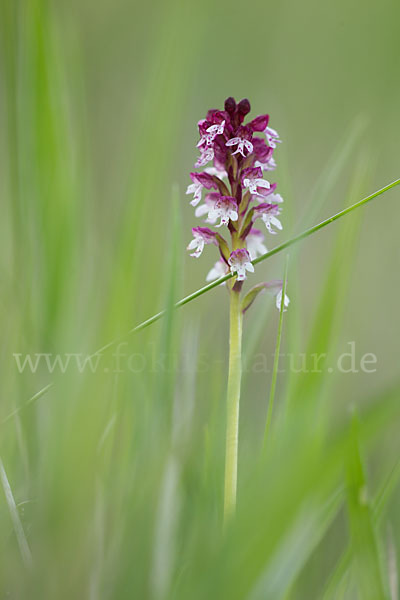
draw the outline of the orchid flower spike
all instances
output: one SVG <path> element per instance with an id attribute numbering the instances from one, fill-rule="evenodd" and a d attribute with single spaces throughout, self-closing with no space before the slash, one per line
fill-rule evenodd
<path id="1" fill-rule="evenodd" d="M 230 271 L 235 277 L 237 282 L 243 282 L 248 272 L 254 272 L 252 261 L 268 251 L 263 232 L 254 227 L 255 220 L 260 219 L 264 222 L 267 234 L 275 234 L 283 228 L 280 220 L 282 197 L 276 190 L 277 185 L 264 177 L 265 172 L 272 172 L 276 166 L 274 151 L 281 141 L 278 133 L 269 126 L 269 114 L 263 114 L 244 122 L 251 109 L 248 99 L 244 99 L 237 103 L 231 96 L 225 102 L 223 109 L 211 109 L 198 123 L 200 138 L 197 144 L 200 154 L 195 166 L 203 169 L 190 173 L 191 182 L 185 193 L 192 196 L 190 204 L 195 207 L 195 216 L 204 219 L 206 224 L 217 229 L 213 230 L 205 226 L 192 228 L 193 238 L 187 247 L 193 257 L 200 257 L 206 244 L 218 246 L 220 256 L 207 275 L 207 281 L 215 280 Z M 285 297 L 285 307 L 289 303 Z"/>

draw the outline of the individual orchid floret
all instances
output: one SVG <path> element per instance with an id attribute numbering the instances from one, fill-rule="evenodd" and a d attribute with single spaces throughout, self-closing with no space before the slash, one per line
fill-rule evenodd
<path id="1" fill-rule="evenodd" d="M 283 290 L 281 289 L 276 296 L 276 306 L 279 311 L 281 310 L 281 307 Z M 290 300 L 289 298 L 285 293 L 284 300 L 283 312 L 286 312 L 288 305 L 289 307 Z"/>
<path id="2" fill-rule="evenodd" d="M 227 270 L 227 266 L 224 260 L 220 258 L 214 265 L 208 273 L 206 277 L 206 281 L 208 282 L 213 281 L 220 278 L 221 277 L 226 274 Z"/>
<path id="3" fill-rule="evenodd" d="M 197 204 L 201 201 L 202 195 L 203 185 L 198 182 L 194 182 L 188 186 L 187 189 L 186 194 L 193 194 L 193 200 L 189 203 L 193 206 L 197 206 Z"/>
<path id="4" fill-rule="evenodd" d="M 232 196 L 224 196 L 214 193 L 208 194 L 208 198 L 213 200 L 213 205 L 208 212 L 208 220 L 213 223 L 220 217 L 220 223 L 216 227 L 229 224 L 229 220 L 234 221 L 238 220 L 237 202 Z"/>
<path id="5" fill-rule="evenodd" d="M 263 187 L 258 187 L 257 191 L 257 195 L 252 195 L 252 199 L 255 200 L 259 202 L 266 201 L 267 196 L 268 198 L 268 202 L 270 198 L 274 193 L 276 189 L 277 185 L 276 183 L 270 183 L 270 187 L 269 188 Z"/>
<path id="6" fill-rule="evenodd" d="M 218 188 L 214 180 L 212 175 L 206 172 L 200 173 L 195 173 L 193 172 L 189 174 L 193 183 L 189 185 L 187 189 L 186 194 L 193 194 L 194 197 L 190 204 L 193 206 L 197 206 L 201 200 L 202 196 L 202 192 L 203 188 L 207 189 Z"/>
<path id="7" fill-rule="evenodd" d="M 214 159 L 214 153 L 215 155 L 213 144 L 216 137 L 224 133 L 225 123 L 225 119 L 224 121 L 207 126 L 210 122 L 207 120 L 203 120 L 199 122 L 199 127 L 201 138 L 197 145 L 201 150 L 200 156 L 195 165 L 197 167 L 203 167 L 209 162 Z"/>
<path id="8" fill-rule="evenodd" d="M 269 158 L 266 159 L 266 163 L 261 160 L 256 160 L 254 164 L 255 167 L 259 167 L 264 171 L 271 171 L 275 170 L 277 166 L 276 162 L 274 158 L 271 153 Z"/>
<path id="9" fill-rule="evenodd" d="M 244 151 L 246 148 L 247 154 L 251 154 L 253 151 L 253 144 L 247 139 L 243 137 L 235 137 L 225 142 L 228 147 L 237 145 L 237 150 L 231 154 L 234 155 L 240 153 L 243 157 L 247 157 Z"/>
<path id="10" fill-rule="evenodd" d="M 253 260 L 259 256 L 260 256 L 268 252 L 267 248 L 264 243 L 264 234 L 259 230 L 255 228 L 252 228 L 246 238 L 247 249 L 249 253 L 251 260 Z"/>
<path id="11" fill-rule="evenodd" d="M 264 164 L 262 168 L 267 171 L 271 171 L 275 170 L 277 165 L 275 160 L 273 156 L 271 156 L 267 163 Z"/>
<path id="12" fill-rule="evenodd" d="M 204 166 L 212 160 L 213 160 L 214 156 L 214 150 L 212 146 L 205 146 L 201 151 L 201 152 L 200 156 L 195 164 L 195 167 L 202 167 Z"/>
<path id="13" fill-rule="evenodd" d="M 210 214 L 214 210 L 215 206 L 216 200 L 220 198 L 220 194 L 216 192 L 211 192 L 205 196 L 204 203 L 198 206 L 195 211 L 195 216 L 199 218 L 205 215 L 208 215 L 206 221 L 206 222 L 211 224 L 215 224 L 217 217 L 210 219 Z"/>
<path id="14" fill-rule="evenodd" d="M 189 250 L 194 250 L 194 252 L 190 255 L 196 258 L 200 257 L 204 248 L 205 244 L 217 244 L 216 237 L 216 233 L 208 228 L 202 227 L 196 227 L 192 229 L 193 239 L 186 248 Z"/>
<path id="15" fill-rule="evenodd" d="M 251 194 L 263 196 L 263 194 L 259 190 L 259 188 L 270 189 L 271 185 L 268 181 L 262 178 L 262 169 L 259 167 L 251 167 L 243 169 L 241 176 L 241 181 L 244 188 L 249 190 Z"/>
<path id="16" fill-rule="evenodd" d="M 254 267 L 251 261 L 249 253 L 246 249 L 242 248 L 233 251 L 230 256 L 228 262 L 230 266 L 231 273 L 233 274 L 237 273 L 237 280 L 242 281 L 246 279 L 246 270 L 250 272 L 254 272 Z"/>
<path id="17" fill-rule="evenodd" d="M 198 142 L 197 147 L 206 146 L 211 146 L 216 136 L 223 134 L 225 125 L 225 121 L 222 121 L 222 123 L 213 125 L 207 128 L 205 133 L 201 137 L 200 141 Z"/>
<path id="18" fill-rule="evenodd" d="M 269 292 L 275 296 L 275 303 L 278 310 L 280 311 L 281 307 L 282 299 L 283 288 L 283 284 L 282 280 L 272 280 L 272 281 L 265 283 L 265 287 Z M 283 311 L 286 312 L 286 310 L 289 305 L 290 301 L 289 297 L 285 294 L 284 298 L 284 302 Z"/>
<path id="19" fill-rule="evenodd" d="M 268 195 L 268 199 L 270 203 L 275 204 L 283 203 L 284 200 L 283 199 L 281 195 L 277 193 L 272 193 Z"/>
<path id="20" fill-rule="evenodd" d="M 281 142 L 279 135 L 275 130 L 269 127 L 267 127 L 264 132 L 266 136 L 268 144 L 271 148 L 276 148 L 276 144 Z"/>
<path id="21" fill-rule="evenodd" d="M 254 208 L 254 213 L 256 217 L 261 217 L 268 231 L 272 234 L 278 233 L 271 228 L 276 226 L 276 229 L 282 230 L 282 225 L 277 217 L 281 211 L 280 207 L 277 204 L 263 203 Z"/>

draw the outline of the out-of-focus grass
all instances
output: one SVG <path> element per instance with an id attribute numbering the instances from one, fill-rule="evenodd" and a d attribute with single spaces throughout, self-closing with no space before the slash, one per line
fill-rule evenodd
<path id="1" fill-rule="evenodd" d="M 293 302 L 284 317 L 283 368 L 289 353 L 327 353 L 325 367 L 355 339 L 358 358 L 367 351 L 378 354 L 377 373 L 278 373 L 275 413 L 265 457 L 261 450 L 278 317 L 268 296 L 258 298 L 245 320 L 246 367 L 241 408 L 238 511 L 224 537 L 221 528 L 227 347 L 227 297 L 221 287 L 174 314 L 167 309 L 183 293 L 201 286 L 208 260 L 181 264 L 192 215 L 183 194 L 195 153 L 195 123 L 210 105 L 221 104 L 227 94 L 248 95 L 257 111 L 270 110 L 273 124 L 284 136 L 276 177 L 285 192 L 285 221 L 287 237 L 398 176 L 395 149 L 399 84 L 392 72 L 398 42 L 395 3 L 386 1 L 380 15 L 357 2 L 323 9 L 321 3 L 288 4 L 254 6 L 252 27 L 243 27 L 243 4 L 173 2 L 144 6 L 123 2 L 49 3 L 42 0 L 1 3 L 1 176 L 0 263 L 2 337 L 0 371 L 2 389 L 0 457 L 4 466 L 0 499 L 1 595 L 13 598 L 290 598 L 393 598 L 398 533 L 398 379 L 396 371 L 397 243 L 398 191 L 392 192 L 360 214 L 291 251 L 288 292 Z M 36 372 L 19 373 L 13 353 L 89 353 L 165 306 L 167 318 L 104 352 L 94 373 L 74 366 L 50 373 L 43 360 Z M 259 279 L 282 276 L 282 263 L 278 257 L 256 267 Z M 358 427 L 353 429 L 349 407 L 357 405 Z"/>

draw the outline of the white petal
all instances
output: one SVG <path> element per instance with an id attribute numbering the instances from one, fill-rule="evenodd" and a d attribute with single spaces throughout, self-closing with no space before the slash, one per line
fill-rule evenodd
<path id="1" fill-rule="evenodd" d="M 270 203 L 281 203 L 284 201 L 281 195 L 279 194 L 274 194 L 274 193 L 269 195 L 268 199 Z"/>
<path id="2" fill-rule="evenodd" d="M 244 266 L 245 266 L 245 270 L 246 269 L 250 272 L 254 272 L 254 266 L 251 262 L 247 262 Z"/>
<path id="3" fill-rule="evenodd" d="M 191 250 L 197 247 L 198 245 L 198 240 L 194 239 L 188 244 L 187 249 L 190 250 Z"/>
<path id="4" fill-rule="evenodd" d="M 214 208 L 208 208 L 208 217 L 210 220 L 214 220 L 218 218 L 220 215 L 220 213 L 218 209 Z"/>
<path id="5" fill-rule="evenodd" d="M 190 204 L 194 207 L 196 207 L 199 203 L 201 200 L 201 193 L 199 196 L 195 196 L 191 201 Z"/>
<path id="6" fill-rule="evenodd" d="M 274 216 L 270 216 L 270 220 L 271 224 L 275 226 L 277 229 L 282 230 L 283 227 L 282 226 L 281 222 Z"/>
<path id="7" fill-rule="evenodd" d="M 208 213 L 209 211 L 209 207 L 205 204 L 202 205 L 196 208 L 195 215 L 196 217 L 200 217 Z"/>
<path id="8" fill-rule="evenodd" d="M 262 179 L 258 179 L 256 180 L 256 184 L 258 187 L 262 187 L 268 189 L 271 187 L 269 182 L 266 180 Z"/>
<path id="9" fill-rule="evenodd" d="M 226 142 L 226 146 L 230 146 L 238 144 L 241 141 L 240 138 L 236 137 L 231 139 Z"/>
<path id="10" fill-rule="evenodd" d="M 276 306 L 279 311 L 280 311 L 282 298 L 282 290 L 277 294 L 276 299 Z"/>
<path id="11" fill-rule="evenodd" d="M 279 137 L 279 133 L 278 135 L 277 131 L 270 127 L 267 127 L 265 131 L 265 132 L 274 137 L 278 138 Z"/>

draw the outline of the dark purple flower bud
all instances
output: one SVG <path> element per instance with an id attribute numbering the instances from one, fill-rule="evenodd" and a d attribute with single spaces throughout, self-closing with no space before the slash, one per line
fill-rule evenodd
<path id="1" fill-rule="evenodd" d="M 269 115 L 260 115 L 248 123 L 247 126 L 252 129 L 253 132 L 262 132 L 267 128 L 269 120 Z"/>
<path id="2" fill-rule="evenodd" d="M 211 125 L 215 124 L 219 124 L 227 120 L 228 116 L 226 112 L 214 109 L 210 109 L 207 114 L 206 119 L 210 124 Z"/>
<path id="3" fill-rule="evenodd" d="M 240 124 L 243 122 L 244 118 L 250 111 L 251 110 L 250 103 L 248 99 L 245 99 L 241 100 L 237 107 L 237 115 L 239 123 Z"/>
<path id="4" fill-rule="evenodd" d="M 236 103 L 234 98 L 232 97 L 230 97 L 225 100 L 225 106 L 224 104 L 225 110 L 230 116 L 233 116 L 236 110 Z"/>
<path id="5" fill-rule="evenodd" d="M 238 105 L 238 111 L 240 115 L 245 116 L 250 112 L 251 108 L 249 100 L 245 98 L 240 101 Z"/>

